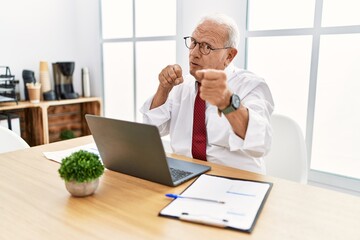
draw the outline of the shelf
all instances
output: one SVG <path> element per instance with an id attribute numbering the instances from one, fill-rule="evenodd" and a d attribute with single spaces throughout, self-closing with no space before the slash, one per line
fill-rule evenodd
<path id="1" fill-rule="evenodd" d="M 95 97 L 91 97 L 87 98 L 83 98 L 51 101 L 42 101 L 39 103 L 34 104 L 27 101 L 20 101 L 17 105 L 13 103 L 0 103 L 0 112 L 14 112 L 20 116 L 21 134 L 22 138 L 31 146 L 41 145 L 60 140 L 60 132 L 63 130 L 72 130 L 75 134 L 76 137 L 90 135 L 90 131 L 87 126 L 85 118 L 85 114 L 101 115 L 102 111 L 102 103 L 101 98 Z"/>
<path id="2" fill-rule="evenodd" d="M 16 83 L 15 76 L 11 74 L 10 68 L 6 66 L 0 66 L 0 69 L 5 69 L 5 74 L 1 74 L 0 72 L 0 102 L 16 102 L 17 104 L 17 98 L 15 89 L 16 87 Z"/>

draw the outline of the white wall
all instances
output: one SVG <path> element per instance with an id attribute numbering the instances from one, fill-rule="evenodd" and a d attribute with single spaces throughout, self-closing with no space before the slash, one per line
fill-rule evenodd
<path id="1" fill-rule="evenodd" d="M 20 92 L 23 98 L 23 86 L 22 71 L 26 69 L 34 71 L 38 81 L 39 76 L 39 62 L 44 60 L 48 62 L 52 80 L 52 67 L 51 63 L 61 61 L 75 61 L 74 84 L 75 91 L 81 94 L 81 68 L 85 66 L 89 67 L 91 80 L 91 93 L 94 97 L 102 95 L 101 72 L 101 61 L 99 36 L 100 36 L 99 4 L 99 0 L 53 0 L 49 1 L 39 0 L 10 0 L 12 1 L 1 0 L 0 29 L 0 66 L 9 66 L 16 79 L 20 79 Z"/>

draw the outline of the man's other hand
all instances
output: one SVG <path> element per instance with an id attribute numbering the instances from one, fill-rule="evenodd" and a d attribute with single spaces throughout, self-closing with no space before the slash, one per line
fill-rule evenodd
<path id="1" fill-rule="evenodd" d="M 176 64 L 172 65 L 169 65 L 163 69 L 160 73 L 158 79 L 159 77 L 160 86 L 165 89 L 169 91 L 175 86 L 180 84 L 183 83 L 182 69 L 180 65 Z"/>

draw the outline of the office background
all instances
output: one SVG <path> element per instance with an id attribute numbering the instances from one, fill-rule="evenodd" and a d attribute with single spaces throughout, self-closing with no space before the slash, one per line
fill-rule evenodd
<path id="1" fill-rule="evenodd" d="M 357 129 L 357 124 L 360 120 L 358 94 L 360 74 L 357 67 L 360 60 L 360 17 L 356 10 L 360 7 L 357 0 L 274 0 L 270 1 L 250 0 L 201 0 L 197 1 L 185 0 L 56 0 L 49 1 L 32 0 L 17 0 L 9 1 L 1 0 L 2 12 L 0 16 L 0 65 L 10 66 L 17 79 L 21 79 L 22 69 L 33 70 L 38 78 L 39 70 L 39 62 L 76 61 L 74 77 L 75 90 L 81 92 L 80 69 L 85 66 L 90 69 L 91 87 L 91 95 L 104 97 L 104 112 L 106 116 L 131 120 L 142 121 L 138 110 L 142 103 L 156 89 L 158 72 L 168 64 L 179 63 L 187 71 L 187 50 L 184 46 L 182 37 L 189 35 L 199 18 L 205 14 L 215 12 L 223 12 L 233 17 L 238 23 L 242 36 L 238 55 L 234 62 L 239 66 L 253 71 L 266 79 L 273 93 L 276 105 L 276 112 L 290 116 L 299 123 L 306 137 L 311 169 L 308 183 L 316 184 L 359 194 L 360 184 L 360 149 L 357 145 L 360 133 Z"/>

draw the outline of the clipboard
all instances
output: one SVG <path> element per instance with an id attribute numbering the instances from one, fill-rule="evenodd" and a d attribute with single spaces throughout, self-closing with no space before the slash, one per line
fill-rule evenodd
<path id="1" fill-rule="evenodd" d="M 175 199 L 159 212 L 159 216 L 168 217 L 186 221 L 246 232 L 251 233 L 266 201 L 272 187 L 273 183 L 225 177 L 206 174 L 203 174 L 181 193 L 180 197 Z"/>

